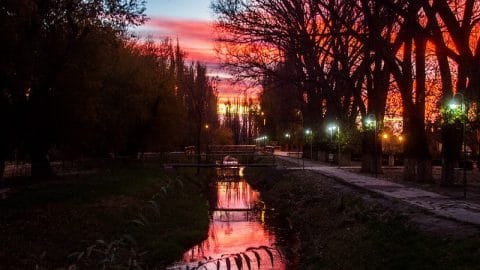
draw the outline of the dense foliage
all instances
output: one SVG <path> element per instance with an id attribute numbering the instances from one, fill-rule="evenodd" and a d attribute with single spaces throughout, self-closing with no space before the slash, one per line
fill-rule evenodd
<path id="1" fill-rule="evenodd" d="M 136 156 L 138 152 L 159 150 L 189 143 L 191 138 L 198 138 L 202 133 L 189 133 L 191 125 L 202 126 L 207 122 L 216 128 L 216 95 L 205 68 L 200 64 L 185 65 L 181 49 L 167 40 L 160 44 L 136 41 L 129 37 L 127 27 L 141 24 L 145 21 L 143 1 L 134 1 L 20 0 L 0 2 L 0 120 L 2 127 L 0 142 L 0 166 L 2 171 L 5 159 L 24 159 L 32 161 L 32 176 L 48 176 L 51 172 L 48 159 L 59 158 L 98 157 L 110 154 Z"/>

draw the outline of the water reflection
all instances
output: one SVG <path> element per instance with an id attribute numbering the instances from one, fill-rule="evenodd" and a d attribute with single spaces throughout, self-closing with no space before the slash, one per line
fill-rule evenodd
<path id="1" fill-rule="evenodd" d="M 236 169 L 235 172 L 236 180 L 233 176 L 231 171 L 227 173 L 228 177 L 224 177 L 224 171 L 219 173 L 219 180 L 216 185 L 217 193 L 216 205 L 212 213 L 208 235 L 206 240 L 184 253 L 182 261 L 173 265 L 167 269 L 187 269 L 203 264 L 202 269 L 217 269 L 219 263 L 220 269 L 238 269 L 237 264 L 241 264 L 244 269 L 285 269 L 285 265 L 278 251 L 273 248 L 275 241 L 275 235 L 265 227 L 264 221 L 265 211 L 258 192 L 252 189 L 250 185 L 243 178 L 243 173 Z"/>

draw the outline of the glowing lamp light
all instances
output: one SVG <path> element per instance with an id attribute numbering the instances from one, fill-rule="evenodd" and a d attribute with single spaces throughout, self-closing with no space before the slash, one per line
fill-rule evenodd
<path id="1" fill-rule="evenodd" d="M 457 104 L 455 100 L 452 100 L 448 105 L 450 109 L 454 110 L 458 108 L 460 105 L 458 103 Z"/>
<path id="2" fill-rule="evenodd" d="M 256 141 L 266 140 L 269 138 L 266 136 L 261 136 L 263 137 L 259 137 L 254 140 Z"/>
<path id="3" fill-rule="evenodd" d="M 464 97 L 462 93 L 456 93 L 450 100 L 448 104 L 448 107 L 452 110 L 456 110 L 459 108 L 461 108 L 462 112 L 464 111 Z"/>
<path id="4" fill-rule="evenodd" d="M 401 143 L 404 139 L 403 136 L 400 135 L 398 138 L 398 139 Z"/>
<path id="5" fill-rule="evenodd" d="M 331 124 L 328 126 L 328 130 L 331 132 L 337 129 L 338 128 L 337 125 L 333 124 Z"/>
<path id="6" fill-rule="evenodd" d="M 311 129 L 306 129 L 305 132 L 306 136 L 307 135 L 313 134 L 312 133 Z"/>
<path id="7" fill-rule="evenodd" d="M 385 133 L 382 135 L 383 139 L 388 139 L 389 137 L 390 136 L 386 133 Z"/>
<path id="8" fill-rule="evenodd" d="M 291 135 L 289 133 L 285 133 L 285 138 L 290 138 Z"/>
<path id="9" fill-rule="evenodd" d="M 365 125 L 368 127 L 375 127 L 376 129 L 376 119 L 375 115 L 371 114 L 370 115 L 369 114 L 365 120 Z"/>

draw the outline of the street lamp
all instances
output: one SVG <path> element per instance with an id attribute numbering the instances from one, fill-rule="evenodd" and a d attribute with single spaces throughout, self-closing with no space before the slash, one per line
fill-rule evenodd
<path id="1" fill-rule="evenodd" d="M 394 166 L 395 162 L 395 155 L 393 137 L 393 133 L 392 136 L 392 140 L 390 140 L 390 136 L 388 133 L 384 132 L 382 135 L 382 142 L 381 144 L 383 153 L 386 153 L 388 157 L 388 166 Z"/>
<path id="2" fill-rule="evenodd" d="M 257 138 L 256 137 L 255 141 L 258 142 L 261 147 L 262 143 L 263 141 L 263 145 L 266 146 L 266 142 L 268 138 L 267 136 L 262 136 Z"/>
<path id="3" fill-rule="evenodd" d="M 377 177 L 378 170 L 377 149 L 377 122 L 376 117 L 374 114 L 370 114 L 366 117 L 365 122 L 365 124 L 367 128 L 374 128 L 374 141 L 373 139 L 374 147 L 374 167 L 375 177 Z"/>
<path id="4" fill-rule="evenodd" d="M 290 140 L 291 136 L 290 133 L 286 132 L 288 133 L 285 133 L 284 137 L 286 138 L 287 142 L 287 148 L 288 150 L 286 151 L 290 150 Z"/>
<path id="5" fill-rule="evenodd" d="M 462 129 L 462 141 L 464 158 L 463 165 L 463 179 L 464 195 L 464 199 L 466 199 L 467 187 L 467 160 L 466 143 L 465 139 L 466 133 L 466 121 L 467 115 L 464 96 L 462 93 L 456 93 L 452 98 L 449 103 L 448 105 L 451 110 L 456 110 L 460 108 L 461 115 Z M 457 96 L 461 98 L 459 103 Z"/>
<path id="6" fill-rule="evenodd" d="M 313 134 L 311 129 L 309 128 L 308 127 L 305 131 L 305 137 L 308 141 L 309 139 L 310 145 L 310 159 L 314 160 L 313 159 L 312 156 L 313 156 L 312 139 L 312 134 Z M 303 170 L 304 168 L 304 159 L 303 161 Z"/>
<path id="7" fill-rule="evenodd" d="M 390 156 L 390 152 L 391 148 L 390 146 L 389 139 L 390 137 L 388 133 L 384 132 L 381 136 L 381 141 L 382 151 L 387 152 Z"/>
<path id="8" fill-rule="evenodd" d="M 313 159 L 313 155 L 312 142 L 312 136 L 313 134 L 311 129 L 306 129 L 305 133 L 308 139 L 309 136 L 310 148 L 310 159 L 314 160 Z"/>
<path id="9" fill-rule="evenodd" d="M 339 125 L 332 123 L 326 128 L 329 130 L 331 139 L 331 143 L 333 146 L 333 133 L 336 129 L 337 133 L 337 149 L 338 153 L 337 158 L 338 166 L 340 166 L 340 134 Z M 333 158 L 332 161 L 333 163 Z"/>
<path id="10" fill-rule="evenodd" d="M 330 133 L 331 143 L 333 143 L 333 131 L 338 128 L 337 127 L 335 124 L 331 124 L 326 128 L 328 129 Z"/>
<path id="11" fill-rule="evenodd" d="M 204 127 L 206 131 L 206 146 L 207 158 L 209 153 L 209 148 L 210 138 L 209 129 L 210 127 L 208 123 L 205 123 Z"/>

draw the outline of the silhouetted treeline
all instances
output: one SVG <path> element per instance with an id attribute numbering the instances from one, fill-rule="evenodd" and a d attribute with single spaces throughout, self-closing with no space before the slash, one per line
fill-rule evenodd
<path id="1" fill-rule="evenodd" d="M 245 144 L 250 145 L 256 143 L 255 139 L 258 135 L 258 123 L 260 123 L 260 115 L 259 106 L 250 98 L 246 96 L 243 98 L 235 98 L 232 103 L 230 100 L 225 103 L 225 113 L 222 125 L 225 130 L 229 130 L 232 134 L 232 143 L 237 144 Z"/>
<path id="2" fill-rule="evenodd" d="M 143 1 L 10 0 L 0 2 L 0 124 L 0 177 L 7 159 L 21 158 L 32 163 L 32 177 L 50 176 L 49 158 L 73 159 L 83 157 L 103 157 L 109 154 L 136 156 L 138 152 L 170 149 L 177 145 L 185 145 L 202 134 L 192 132 L 192 126 L 202 126 L 207 122 L 213 127 L 218 126 L 215 112 L 216 98 L 212 83 L 207 77 L 205 67 L 200 64 L 185 65 L 180 47 L 167 39 L 159 44 L 132 40 L 126 30 L 126 26 L 139 25 L 145 21 Z"/>
<path id="3" fill-rule="evenodd" d="M 305 128 L 311 128 L 318 144 L 327 136 L 326 128 L 333 120 L 341 125 L 341 130 L 356 130 L 361 133 L 363 149 L 362 167 L 363 171 L 376 171 L 380 166 L 381 154 L 378 136 L 378 131 L 384 129 L 384 120 L 389 95 L 397 95 L 395 102 L 403 118 L 404 148 L 405 163 L 404 178 L 408 180 L 429 181 L 432 177 L 430 142 L 431 125 L 427 126 L 426 121 L 438 121 L 434 124 L 442 127 L 444 172 L 443 181 L 450 184 L 453 180 L 453 168 L 458 162 L 462 137 L 460 122 L 468 121 L 467 126 L 473 127 L 472 121 L 479 121 L 475 116 L 465 120 L 465 115 L 478 115 L 480 60 L 480 2 L 473 0 L 451 1 L 446 0 L 418 1 L 397 0 L 393 1 L 355 0 L 338 1 L 326 0 L 248 0 L 242 1 L 214 0 L 212 6 L 217 18 L 220 44 L 225 64 L 233 70 L 238 78 L 254 79 L 264 86 L 265 92 L 262 99 L 267 117 L 273 125 L 284 131 L 295 129 L 302 137 Z M 450 112 L 447 104 L 455 91 L 463 94 L 457 101 L 466 103 L 462 118 Z M 474 129 L 467 141 L 473 150 L 478 152 L 479 137 Z M 367 119 L 375 119 L 376 127 L 365 125 L 357 129 L 358 117 L 365 123 Z M 286 113 L 278 107 L 285 108 Z"/>

